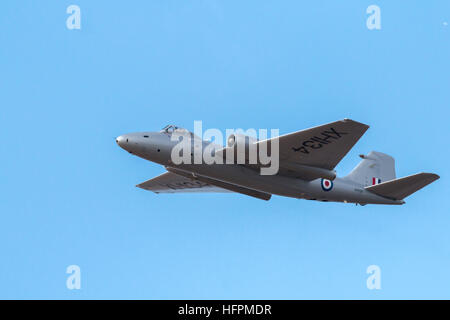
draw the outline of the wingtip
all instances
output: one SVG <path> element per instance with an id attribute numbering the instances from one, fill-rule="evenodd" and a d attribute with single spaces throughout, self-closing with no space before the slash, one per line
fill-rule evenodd
<path id="1" fill-rule="evenodd" d="M 438 174 L 432 173 L 430 173 L 428 174 L 434 178 L 434 180 L 436 180 L 440 179 L 440 176 Z"/>
<path id="2" fill-rule="evenodd" d="M 421 172 L 417 174 L 424 175 L 425 175 L 431 178 L 433 178 L 433 180 L 436 180 L 440 178 L 440 176 L 439 175 L 435 173 L 425 172 Z"/>
<path id="3" fill-rule="evenodd" d="M 370 126 L 364 123 L 357 121 L 354 120 L 349 118 L 345 118 L 342 120 L 340 121 L 347 122 L 352 122 L 356 124 L 358 124 L 365 127 L 366 129 L 367 130 Z"/>

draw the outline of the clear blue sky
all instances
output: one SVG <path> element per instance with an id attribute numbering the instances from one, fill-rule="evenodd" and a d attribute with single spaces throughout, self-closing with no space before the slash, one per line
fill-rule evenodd
<path id="1" fill-rule="evenodd" d="M 450 298 L 450 207 L 449 190 L 450 24 L 450 2 L 442 0 L 419 4 L 408 1 L 133 1 L 7 1 L 0 3 L 0 157 L 0 213 L 0 298 L 116 298 L 185 299 L 242 298 L 249 299 L 348 298 Z M 156 195 L 133 186 L 165 171 L 160 166 L 129 155 L 115 144 L 114 138 L 122 133 L 158 130 L 170 122 L 193 130 L 193 120 L 201 120 L 207 128 L 278 128 L 282 134 L 348 117 L 372 126 L 336 169 L 344 176 L 359 162 L 358 154 L 378 150 L 396 157 L 398 177 L 423 171 L 439 173 L 441 179 L 407 199 L 406 206 L 360 206 L 316 202 L 277 197 L 268 202 L 239 195 Z M 373 291 L 366 289 L 366 268 L 373 263 L 382 267 L 382 290 Z M 73 264 L 81 266 L 81 291 L 66 289 L 66 267 Z M 81 30 L 66 29 L 66 8 L 72 3 L 81 7 Z M 366 8 L 371 4 L 380 5 L 382 30 L 368 31 Z"/>

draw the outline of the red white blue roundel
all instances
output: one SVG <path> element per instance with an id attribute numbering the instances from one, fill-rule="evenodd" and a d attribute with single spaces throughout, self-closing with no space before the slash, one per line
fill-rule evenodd
<path id="1" fill-rule="evenodd" d="M 333 182 L 331 180 L 325 179 L 321 179 L 321 186 L 324 191 L 330 191 L 333 187 Z"/>

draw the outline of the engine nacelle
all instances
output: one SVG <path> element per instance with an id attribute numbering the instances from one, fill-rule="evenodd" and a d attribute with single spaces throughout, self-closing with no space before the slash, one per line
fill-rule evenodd
<path id="1" fill-rule="evenodd" d="M 230 147 L 235 147 L 233 146 L 237 145 L 241 146 L 244 145 L 246 149 L 250 146 L 249 145 L 258 141 L 257 139 L 252 137 L 241 134 L 232 134 L 228 137 L 227 142 L 227 146 Z"/>
<path id="2" fill-rule="evenodd" d="M 234 151 L 234 160 L 239 164 L 249 163 L 253 164 L 257 164 L 258 155 L 257 150 L 257 146 L 255 142 L 259 141 L 255 138 L 241 134 L 235 133 L 237 134 L 231 134 L 227 139 L 227 148 L 232 148 Z"/>

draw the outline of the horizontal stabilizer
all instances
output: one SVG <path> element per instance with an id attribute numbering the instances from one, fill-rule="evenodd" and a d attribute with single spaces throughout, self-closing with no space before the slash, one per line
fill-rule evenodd
<path id="1" fill-rule="evenodd" d="M 397 200 L 401 200 L 405 198 L 415 192 L 421 189 L 439 178 L 438 174 L 428 173 L 419 173 L 417 174 L 385 182 L 376 185 L 365 187 L 365 189 L 383 197 L 389 198 Z"/>

